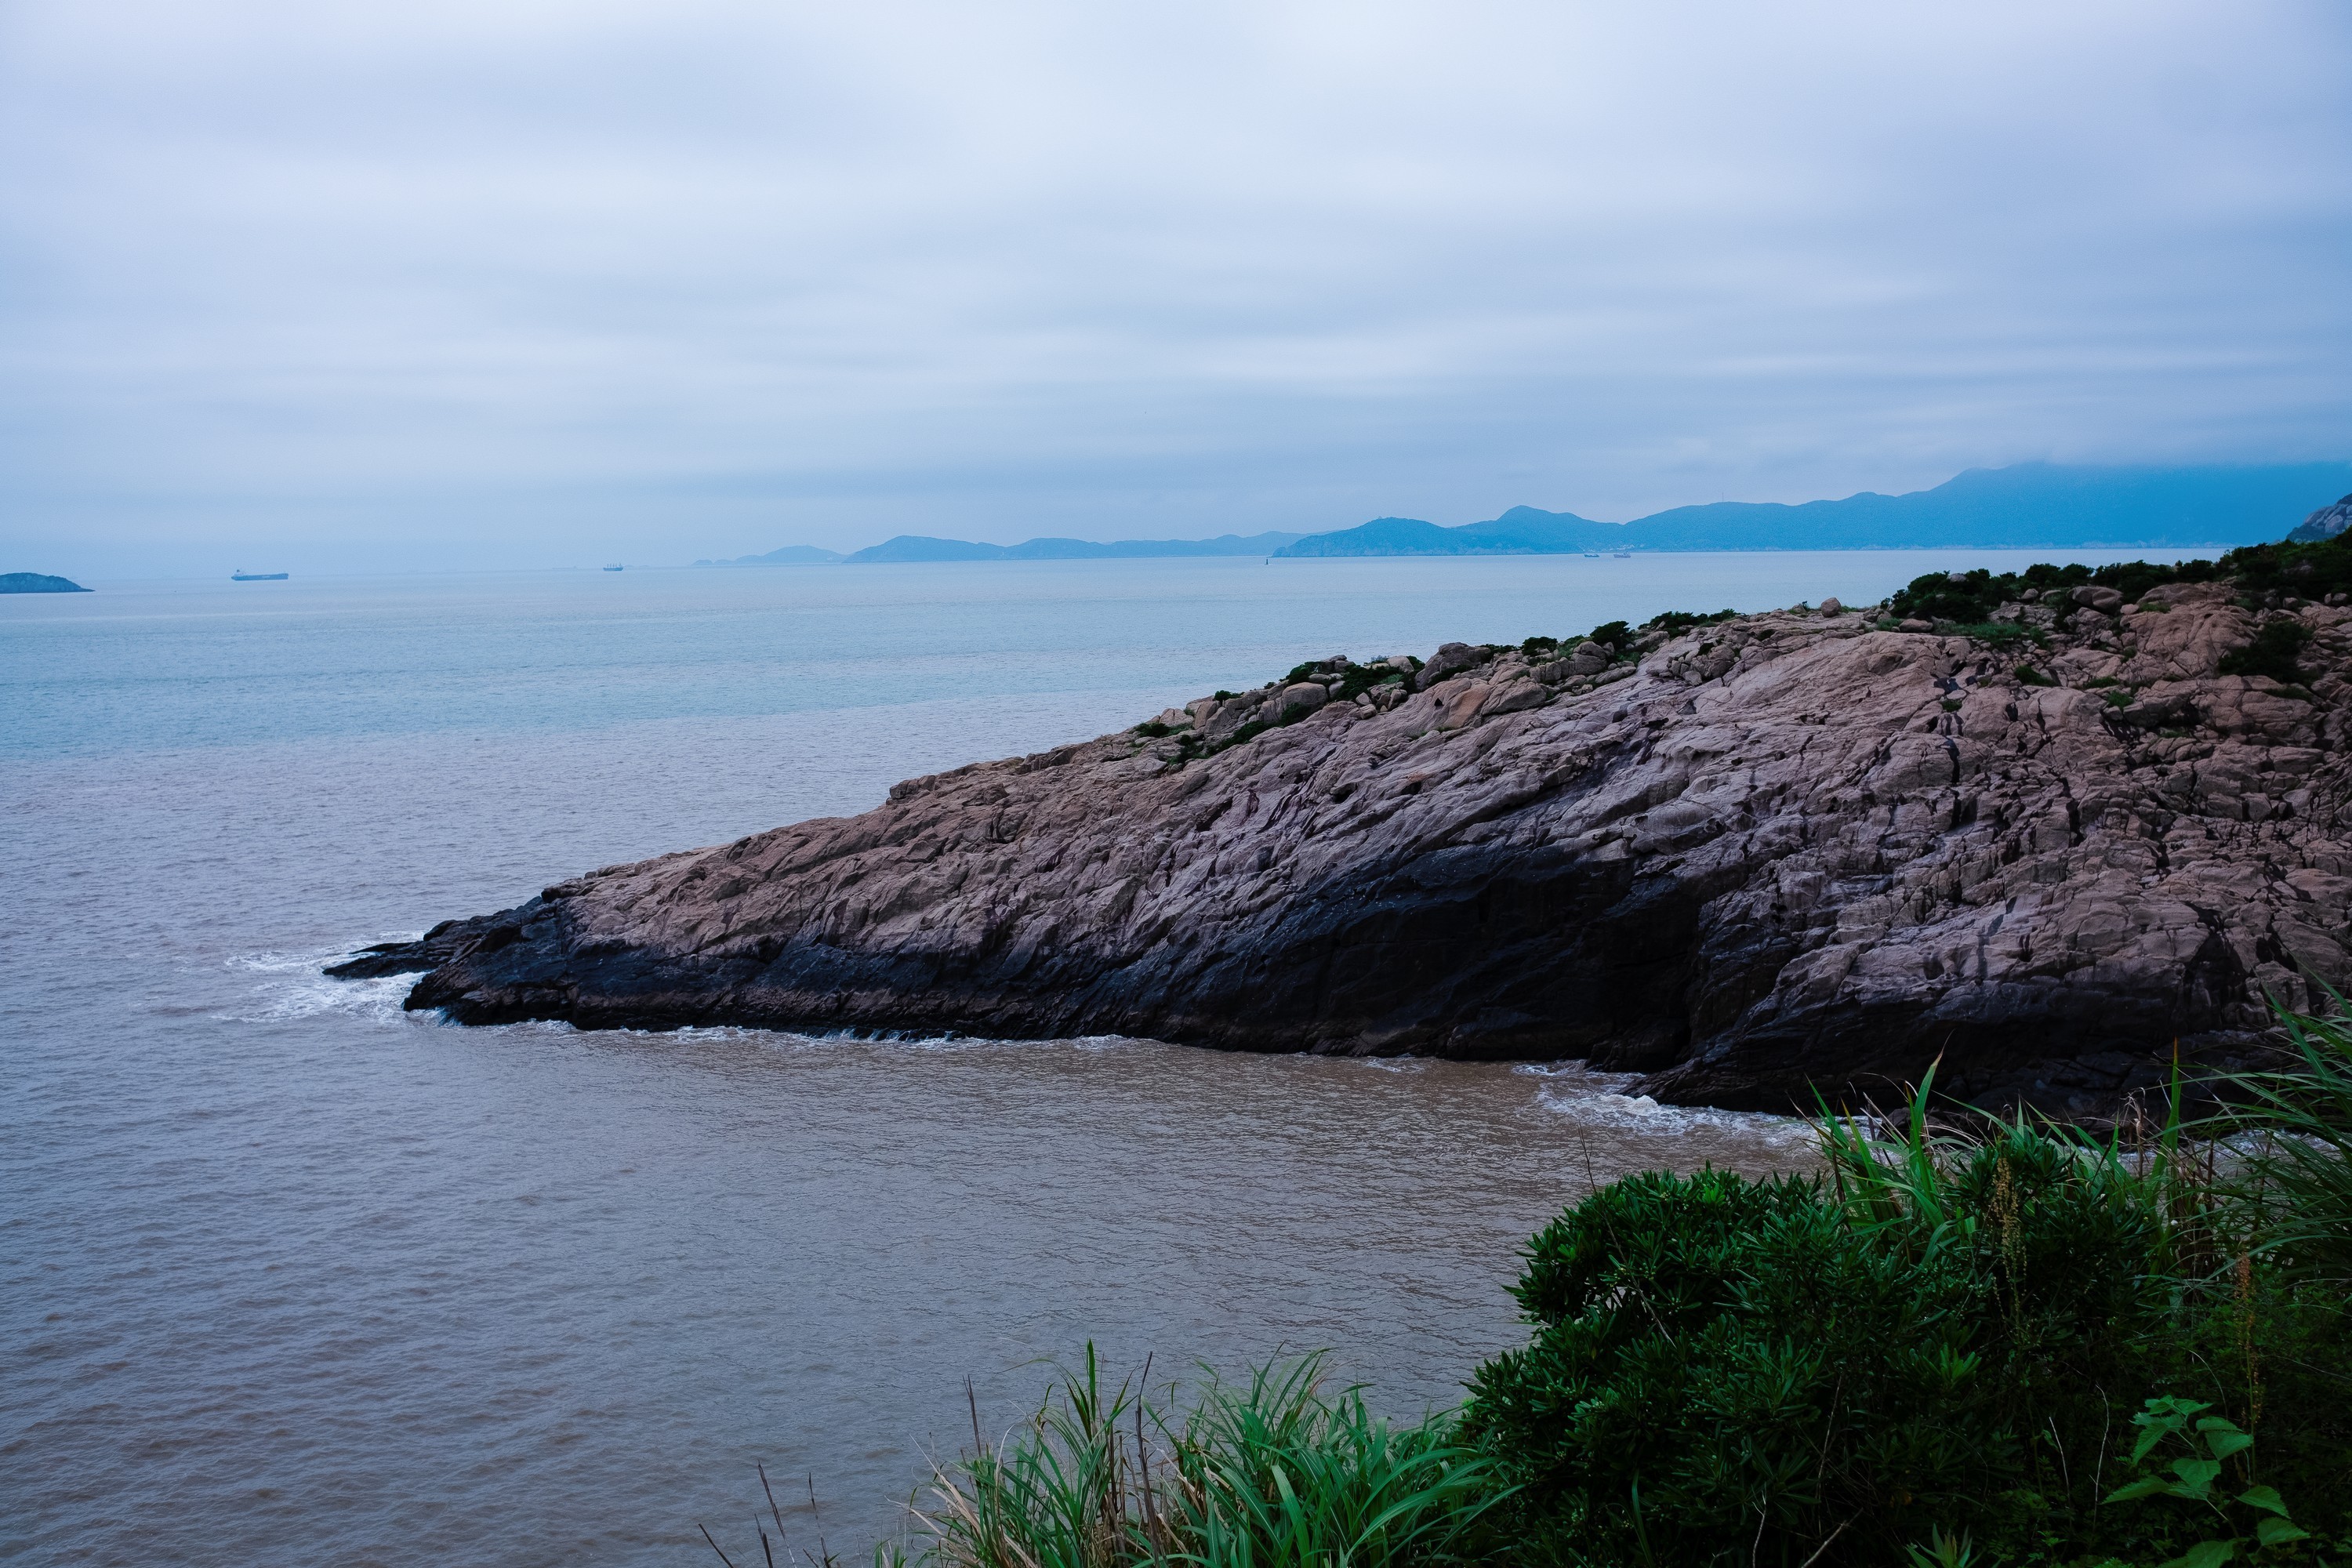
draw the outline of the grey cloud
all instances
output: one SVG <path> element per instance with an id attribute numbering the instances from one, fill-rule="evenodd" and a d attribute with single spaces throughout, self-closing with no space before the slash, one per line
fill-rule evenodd
<path id="1" fill-rule="evenodd" d="M 1619 518 L 1686 501 L 1906 489 L 2009 459 L 2198 461 L 2345 456 L 2352 423 L 2352 24 L 2339 5 L 1381 5 L 1033 6 L 478 4 L 356 8 L 32 2 L 0 17 L 0 544 L 59 570 L 209 569 L 223 549 L 323 564 L 688 558 L 804 541 L 850 548 L 902 530 L 1001 539 L 1344 526 L 1384 511 L 1464 521 L 1521 502 Z"/>

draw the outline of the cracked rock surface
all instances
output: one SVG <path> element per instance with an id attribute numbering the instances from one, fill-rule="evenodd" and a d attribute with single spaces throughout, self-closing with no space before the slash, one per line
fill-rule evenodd
<path id="1" fill-rule="evenodd" d="M 1857 1092 L 1882 1097 L 1942 1057 L 1938 1084 L 1979 1103 L 2095 1116 L 2186 1058 L 2230 1061 L 2260 1049 L 2266 990 L 2291 1006 L 2312 1001 L 2305 973 L 2343 985 L 2352 889 L 2352 769 L 2346 746 L 2352 610 L 2247 611 L 2225 584 L 2190 584 L 2074 614 L 2040 647 L 1885 629 L 1853 613 L 1776 612 L 1695 628 L 1631 658 L 1596 646 L 1548 662 L 1457 645 L 1370 692 L 1325 700 L 1290 683 L 1167 711 L 1150 728 L 902 783 L 878 809 L 589 873 L 504 912 L 452 922 L 340 967 L 347 974 L 425 971 L 407 1003 L 477 1024 L 552 1017 L 587 1027 L 738 1024 L 803 1030 L 884 1029 L 1035 1037 L 1119 1033 L 1232 1049 L 1591 1060 L 1666 1101 L 1777 1110 Z M 2267 615 L 2293 614 L 2313 633 L 2296 685 L 2216 671 Z"/>

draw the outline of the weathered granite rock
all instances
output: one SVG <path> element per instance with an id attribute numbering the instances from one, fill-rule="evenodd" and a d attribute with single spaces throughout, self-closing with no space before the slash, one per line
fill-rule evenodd
<path id="1" fill-rule="evenodd" d="M 1415 679 L 1416 689 L 1426 690 L 1455 674 L 1476 666 L 1485 657 L 1481 649 L 1458 642 L 1451 642 L 1442 645 Z"/>
<path id="2" fill-rule="evenodd" d="M 1203 759 L 1185 738 L 1122 734 L 904 783 L 876 810 L 595 872 L 344 966 L 347 974 L 427 970 L 408 1002 L 471 1023 L 558 1017 L 589 1027 L 731 1024 L 1044 1037 L 1117 1032 L 1238 1049 L 1591 1059 L 1670 1101 L 1781 1109 L 1825 1092 L 1884 1094 L 1942 1057 L 1941 1084 L 1978 1100 L 2094 1116 L 2166 1071 L 2176 1041 L 2190 1059 L 2227 1059 L 2257 1047 L 2266 990 L 2292 1005 L 2312 1000 L 2305 973 L 2343 985 L 2352 916 L 2352 611 L 2305 606 L 2302 686 L 2215 672 L 2262 618 L 2210 584 L 2151 590 L 2129 617 L 2129 655 L 2057 633 L 2045 649 L 1874 629 L 1867 618 L 1776 613 L 1691 629 L 1597 690 L 1546 687 L 1517 662 L 1450 644 L 1425 691 L 1321 709 Z M 1191 705 L 1202 731 L 1233 732 L 1271 693 Z"/>
<path id="3" fill-rule="evenodd" d="M 2286 536 L 2289 542 L 2314 542 L 2336 537 L 2352 526 L 2352 495 L 2347 495 L 2331 506 L 2317 509 Z"/>
<path id="4" fill-rule="evenodd" d="M 1326 704 L 1329 695 L 1327 686 L 1311 681 L 1302 681 L 1284 687 L 1274 700 L 1274 717 L 1276 721 L 1288 721 L 1311 712 Z"/>
<path id="5" fill-rule="evenodd" d="M 1613 657 L 1613 649 L 1593 641 L 1587 640 L 1578 644 L 1568 658 L 1568 673 L 1572 678 L 1589 678 L 1608 667 Z"/>

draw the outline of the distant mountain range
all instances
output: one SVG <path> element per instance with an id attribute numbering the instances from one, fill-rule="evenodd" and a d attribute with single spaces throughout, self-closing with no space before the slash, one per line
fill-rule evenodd
<path id="1" fill-rule="evenodd" d="M 1059 538 L 1038 538 L 1011 546 L 904 534 L 846 555 L 807 545 L 787 546 L 765 554 L 695 562 L 697 566 L 751 566 L 782 564 L 959 562 L 997 560 L 1019 561 L 1271 555 L 1307 536 L 1295 532 L 1271 531 L 1245 537 L 1229 534 L 1201 541 L 1130 541 L 1097 542 Z"/>
<path id="2" fill-rule="evenodd" d="M 1291 557 L 1424 554 L 1564 553 L 1601 551 L 1726 551 L 1920 548 L 2169 548 L 2242 544 L 2279 539 L 2352 480 L 2352 463 L 2317 463 L 2286 466 L 2220 468 L 2095 468 L 2034 464 L 1968 471 L 1932 489 L 1895 496 L 1865 492 L 1841 500 L 1795 504 L 1734 502 L 1677 508 L 1621 524 L 1526 507 L 1514 508 L 1493 520 L 1449 528 L 1413 519 L 1382 518 L 1349 530 L 1309 536 L 1276 553 Z"/>
<path id="3" fill-rule="evenodd" d="M 1417 519 L 1385 517 L 1346 530 L 1312 534 L 1273 531 L 1196 541 L 1091 542 L 1045 537 L 1009 546 L 906 534 L 845 555 L 803 544 L 725 561 L 698 561 L 699 566 L 1234 556 L 1305 557 L 1564 553 L 1634 550 L 1654 552 L 1944 548 L 2167 549 L 2226 546 L 2277 540 L 2352 485 L 2352 462 L 2242 467 L 2077 467 L 2037 463 L 1968 471 L 1931 489 L 1892 496 L 1870 492 L 1799 504 L 1730 502 L 1677 508 L 1620 524 L 1520 506 L 1487 521 L 1448 528 Z"/>

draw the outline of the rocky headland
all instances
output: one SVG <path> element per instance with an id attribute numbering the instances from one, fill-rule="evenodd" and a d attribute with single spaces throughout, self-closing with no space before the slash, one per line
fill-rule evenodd
<path id="1" fill-rule="evenodd" d="M 582 875 L 517 906 L 362 954 L 332 973 L 424 973 L 406 1003 L 473 1024 L 559 1018 L 586 1027 L 721 1025 L 1044 1037 L 1116 1033 L 1239 1050 L 1591 1060 L 1666 1101 L 1777 1110 L 1909 1082 L 1940 1056 L 1939 1085 L 1979 1103 L 2096 1117 L 2167 1073 L 2172 1060 L 2234 1061 L 2260 1050 L 2270 997 L 2301 1007 L 2345 979 L 2352 888 L 2351 607 L 2275 552 L 2339 547 L 2274 546 L 2242 576 L 2145 567 L 1924 577 L 1888 604 L 1616 624 L 1565 644 L 1441 647 L 1430 659 L 1325 660 L 1254 691 L 1208 696 L 1116 735 L 902 783 L 877 809 Z"/>

